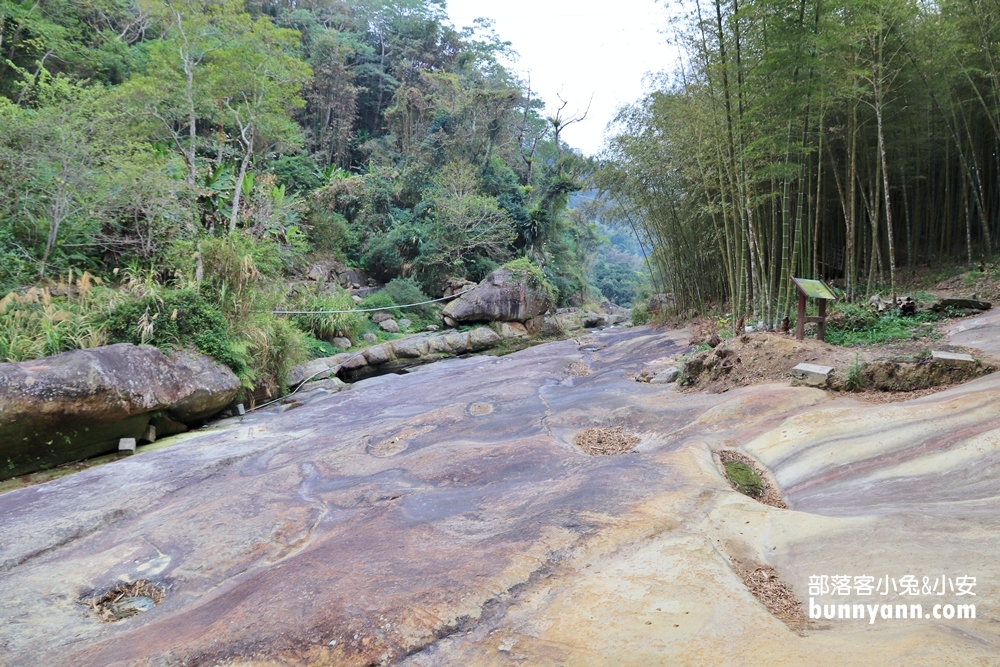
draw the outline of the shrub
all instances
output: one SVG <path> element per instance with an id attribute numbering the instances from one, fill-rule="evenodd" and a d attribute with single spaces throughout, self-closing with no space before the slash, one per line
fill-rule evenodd
<path id="1" fill-rule="evenodd" d="M 343 351 L 326 341 L 317 339 L 309 334 L 304 337 L 304 342 L 306 353 L 310 359 L 322 358 L 331 356 Z"/>
<path id="2" fill-rule="evenodd" d="M 369 239 L 364 252 L 361 258 L 362 264 L 365 270 L 379 280 L 385 281 L 399 275 L 403 264 L 403 260 L 395 243 L 389 235 L 379 235 Z"/>
<path id="3" fill-rule="evenodd" d="M 430 300 L 429 296 L 425 294 L 416 281 L 411 278 L 395 278 L 386 285 L 380 292 L 393 301 L 392 305 L 401 305 L 418 303 Z M 419 317 L 424 318 L 431 317 L 435 307 L 434 304 L 426 304 L 406 310 L 413 313 Z"/>
<path id="4" fill-rule="evenodd" d="M 634 305 L 632 309 L 632 323 L 636 325 L 642 325 L 648 323 L 652 318 L 651 314 L 645 302 L 641 302 Z"/>
<path id="5" fill-rule="evenodd" d="M 361 243 L 358 236 L 345 217 L 336 212 L 314 209 L 310 217 L 310 241 L 316 251 L 332 253 L 343 259 L 356 257 L 360 252 Z"/>
<path id="6" fill-rule="evenodd" d="M 388 311 L 394 318 L 398 319 L 403 317 L 402 311 L 395 307 L 398 305 L 388 293 L 384 289 L 366 296 L 358 306 L 362 309 L 387 308 L 392 309 Z"/>
<path id="7" fill-rule="evenodd" d="M 107 316 L 105 324 L 109 342 L 125 342 L 140 345 L 152 345 L 167 350 L 192 344 L 199 350 L 231 368 L 242 379 L 252 376 L 250 365 L 251 360 L 246 347 L 231 336 L 226 320 L 218 308 L 193 290 L 182 290 L 140 298 L 127 298 L 116 305 Z"/>

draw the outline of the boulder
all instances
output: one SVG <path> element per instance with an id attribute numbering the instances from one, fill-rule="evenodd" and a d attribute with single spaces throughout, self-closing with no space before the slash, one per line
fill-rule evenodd
<path id="1" fill-rule="evenodd" d="M 349 338 L 343 337 L 336 337 L 332 339 L 331 344 L 335 347 L 340 348 L 346 350 L 352 347 L 352 342 Z"/>
<path id="2" fill-rule="evenodd" d="M 401 330 L 407 329 L 412 325 L 412 321 L 406 318 L 398 320 L 398 325 Z"/>
<path id="3" fill-rule="evenodd" d="M 680 370 L 675 367 L 670 367 L 656 374 L 653 378 L 649 380 L 649 384 L 667 384 L 675 382 L 679 376 Z"/>
<path id="4" fill-rule="evenodd" d="M 330 270 L 325 265 L 316 265 L 312 266 L 307 274 L 307 279 L 317 281 L 326 281 Z"/>
<path id="5" fill-rule="evenodd" d="M 341 363 L 338 369 L 350 370 L 354 370 L 369 365 L 365 356 L 366 355 L 358 353 L 353 355 L 348 359 Z"/>
<path id="6" fill-rule="evenodd" d="M 454 328 L 457 326 L 457 322 L 452 318 L 448 316 L 442 316 L 442 320 L 445 326 L 449 328 Z"/>
<path id="7" fill-rule="evenodd" d="M 165 413 L 178 422 L 200 420 L 218 411 L 232 400 L 240 384 L 229 369 L 196 352 L 176 352 L 170 357 L 154 347 L 117 344 L 109 346 L 68 352 L 50 357 L 25 362 L 0 364 L 0 462 L 0 478 L 12 477 L 67 462 L 116 451 L 121 438 L 142 438 L 152 417 Z"/>
<path id="8" fill-rule="evenodd" d="M 468 344 L 472 351 L 479 351 L 487 349 L 500 342 L 501 338 L 496 332 L 489 328 L 485 327 L 479 327 L 469 332 Z"/>
<path id="9" fill-rule="evenodd" d="M 393 359 L 392 348 L 391 346 L 385 344 L 369 347 L 364 353 L 369 365 L 379 365 L 387 362 Z"/>
<path id="10" fill-rule="evenodd" d="M 428 354 L 429 348 L 426 338 L 415 336 L 394 341 L 391 344 L 397 358 L 419 358 Z"/>
<path id="11" fill-rule="evenodd" d="M 492 325 L 494 329 L 502 339 L 519 339 L 528 338 L 529 334 L 527 328 L 523 324 L 516 322 L 497 322 Z"/>
<path id="12" fill-rule="evenodd" d="M 468 351 L 470 346 L 468 333 L 455 332 L 446 334 L 440 337 L 449 352 L 459 354 Z"/>
<path id="13" fill-rule="evenodd" d="M 398 333 L 400 329 L 396 321 L 392 319 L 386 319 L 378 323 L 379 327 L 385 331 L 391 333 Z"/>
<path id="14" fill-rule="evenodd" d="M 479 285 L 450 302 L 443 311 L 443 316 L 457 322 L 496 321 L 524 321 L 546 312 L 552 306 L 545 288 L 533 284 L 529 277 L 501 268 L 492 272 Z"/>
<path id="15" fill-rule="evenodd" d="M 337 280 L 342 287 L 349 288 L 355 286 L 359 287 L 368 283 L 368 276 L 362 271 L 358 269 L 348 269 L 337 274 Z"/>
<path id="16" fill-rule="evenodd" d="M 170 358 L 179 379 L 187 379 L 189 392 L 187 396 L 171 404 L 168 409 L 170 416 L 180 422 L 190 424 L 210 417 L 224 408 L 232 402 L 240 388 L 240 380 L 228 367 L 201 353 L 188 350 L 179 350 L 171 353 Z"/>
<path id="17" fill-rule="evenodd" d="M 372 316 L 372 320 L 375 324 L 379 324 L 382 322 L 393 318 L 392 314 L 387 311 L 376 311 Z"/>
<path id="18" fill-rule="evenodd" d="M 445 353 L 450 353 L 451 349 L 449 346 L 447 338 L 450 334 L 441 334 L 427 338 L 428 351 L 432 354 Z"/>
<path id="19" fill-rule="evenodd" d="M 448 277 L 445 281 L 443 290 L 441 294 L 442 297 L 448 297 L 457 295 L 470 289 L 476 287 L 477 283 L 468 280 L 464 278 L 452 277 Z"/>
<path id="20" fill-rule="evenodd" d="M 365 343 L 370 344 L 374 344 L 377 340 L 377 336 L 372 333 L 365 333 L 362 337 Z"/>
<path id="21" fill-rule="evenodd" d="M 159 439 L 168 436 L 186 432 L 188 429 L 187 425 L 172 419 L 166 415 L 161 414 L 150 420 L 150 426 L 156 429 L 156 434 Z"/>

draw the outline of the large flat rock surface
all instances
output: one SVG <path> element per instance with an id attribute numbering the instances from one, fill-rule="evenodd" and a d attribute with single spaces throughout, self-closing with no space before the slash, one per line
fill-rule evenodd
<path id="1" fill-rule="evenodd" d="M 1000 454 L 1000 377 L 993 375 L 919 400 L 883 405 L 862 403 L 810 388 L 771 384 L 709 395 L 632 381 L 643 363 L 685 350 L 686 334 L 642 328 L 601 332 L 500 357 L 474 357 L 438 362 L 409 374 L 381 376 L 279 416 L 256 416 L 168 447 L 0 496 L 0 665 L 118 665 L 727 665 L 1000 664 Z M 977 619 L 816 620 L 788 626 L 751 595 L 733 564 L 770 565 L 801 601 L 809 600 L 810 575 L 976 577 L 975 597 L 946 594 L 903 599 L 899 591 L 862 598 L 823 597 L 822 602 L 954 604 L 976 602 Z M 790 509 L 767 507 L 732 490 L 717 468 L 712 450 L 738 447 L 770 468 Z M 169 587 L 164 601 L 144 614 L 105 624 L 80 601 L 119 582 L 141 577 Z M 591 458 L 573 445 L 576 433 L 593 426 L 619 428 L 642 438 L 633 453 Z"/>

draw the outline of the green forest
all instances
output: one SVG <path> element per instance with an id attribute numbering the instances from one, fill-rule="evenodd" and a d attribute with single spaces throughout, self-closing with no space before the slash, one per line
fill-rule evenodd
<path id="1" fill-rule="evenodd" d="M 777 329 L 793 312 L 792 276 L 826 279 L 852 301 L 877 293 L 895 297 L 917 270 L 957 264 L 982 268 L 992 260 L 1000 230 L 1000 5 L 993 0 L 702 0 L 665 6 L 681 56 L 676 63 L 649 63 L 660 72 L 654 92 L 619 111 L 600 157 L 585 157 L 564 142 L 563 132 L 581 116 L 546 106 L 512 67 L 513 49 L 484 18 L 468 29 L 451 26 L 443 0 L 316 0 L 304 3 L 220 0 L 0 0 L 0 295 L 0 360 L 15 361 L 114 342 L 194 345 L 235 369 L 247 387 L 279 387 L 289 365 L 331 352 L 331 337 L 363 334 L 366 321 L 352 315 L 275 317 L 273 309 L 337 310 L 405 304 L 440 296 L 455 279 L 478 281 L 507 261 L 539 270 L 560 307 L 610 300 L 625 306 L 652 292 L 677 313 L 726 312 L 735 328 L 744 320 Z M 358 303 L 348 292 L 304 280 L 311 265 L 333 261 L 361 271 L 384 289 Z M 431 308 L 413 314 L 422 326 L 436 321 Z"/>
<path id="2" fill-rule="evenodd" d="M 0 0 L 0 297 L 0 361 L 15 361 L 118 341 L 172 345 L 192 343 L 230 365 L 249 386 L 279 383 L 285 369 L 309 354 L 330 354 L 329 337 L 360 334 L 364 323 L 349 316 L 281 318 L 269 315 L 274 308 L 352 309 L 355 303 L 344 290 L 287 288 L 317 261 L 336 260 L 389 287 L 367 298 L 364 306 L 403 304 L 441 295 L 448 278 L 478 281 L 504 262 L 515 260 L 538 267 L 562 306 L 609 298 L 629 304 L 642 276 L 628 238 L 613 246 L 592 202 L 570 208 L 569 196 L 587 186 L 597 165 L 566 145 L 560 134 L 573 120 L 561 108 L 547 110 L 525 81 L 501 64 L 511 51 L 485 20 L 461 31 L 449 25 L 443 0 L 320 0 L 304 3 L 219 0 Z"/>
<path id="3" fill-rule="evenodd" d="M 618 218 L 633 221 L 653 249 L 659 290 L 672 293 L 678 308 L 704 308 L 706 303 L 727 304 L 735 323 L 744 316 L 774 328 L 790 313 L 794 297 L 789 276 L 829 279 L 850 301 L 877 292 L 894 296 L 915 270 L 954 264 L 980 268 L 992 258 L 1000 231 L 1000 3 L 990 0 L 692 0 L 673 24 L 682 56 L 675 68 L 663 74 L 656 91 L 620 113 L 607 149 L 607 162 L 599 177 Z"/>

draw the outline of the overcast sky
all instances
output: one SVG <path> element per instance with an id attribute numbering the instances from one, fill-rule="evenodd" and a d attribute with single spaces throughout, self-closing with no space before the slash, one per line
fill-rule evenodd
<path id="1" fill-rule="evenodd" d="M 491 18 L 501 39 L 511 42 L 520 57 L 512 66 L 523 78 L 530 72 L 532 88 L 546 103 L 546 110 L 553 113 L 558 105 L 557 94 L 569 102 L 564 114 L 582 113 L 591 99 L 589 115 L 585 121 L 571 126 L 563 134 L 566 142 L 588 154 L 598 153 L 603 145 L 604 130 L 619 106 L 636 101 L 649 88 L 644 85 L 645 73 L 672 69 L 677 52 L 667 44 L 663 30 L 667 27 L 666 12 L 662 3 L 647 0 L 447 0 L 448 13 L 457 28 L 470 25 L 478 17 Z"/>

